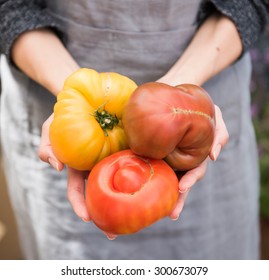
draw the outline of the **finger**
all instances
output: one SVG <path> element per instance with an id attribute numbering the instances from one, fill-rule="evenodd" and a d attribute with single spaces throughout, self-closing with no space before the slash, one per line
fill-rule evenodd
<path id="1" fill-rule="evenodd" d="M 57 159 L 53 152 L 52 147 L 50 143 L 49 134 L 49 128 L 51 123 L 53 119 L 53 113 L 44 123 L 42 127 L 41 138 L 41 140 L 38 151 L 38 155 L 41 160 L 48 163 L 55 169 L 58 171 L 59 171 L 63 170 L 64 166 L 64 164 Z"/>
<path id="2" fill-rule="evenodd" d="M 185 193 L 181 194 L 180 194 L 177 204 L 169 216 L 171 220 L 177 220 L 182 211 L 186 200 L 189 192 L 189 191 L 188 189 Z"/>
<path id="3" fill-rule="evenodd" d="M 208 160 L 208 157 L 206 160 L 202 162 L 199 166 L 186 172 L 181 178 L 179 181 L 179 190 L 181 193 L 185 193 L 188 190 L 198 181 L 203 178 L 206 172 Z"/>
<path id="4" fill-rule="evenodd" d="M 84 173 L 80 171 L 78 171 L 72 168 L 68 168 L 68 184 L 67 195 L 68 199 L 71 204 L 73 209 L 77 216 L 79 216 L 83 221 L 88 222 L 91 220 L 90 216 L 87 209 L 85 199 L 84 193 L 85 187 Z"/>
<path id="5" fill-rule="evenodd" d="M 219 107 L 215 105 L 216 126 L 215 130 L 215 134 L 214 139 L 211 150 L 209 155 L 211 159 L 215 161 L 218 157 L 220 153 L 222 148 L 226 145 L 229 139 L 229 134 L 226 126 L 223 119 L 222 114 L 222 113 Z"/>

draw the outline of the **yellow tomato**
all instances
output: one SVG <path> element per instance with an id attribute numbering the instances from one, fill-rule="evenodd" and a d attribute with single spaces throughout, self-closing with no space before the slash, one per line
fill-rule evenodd
<path id="1" fill-rule="evenodd" d="M 64 86 L 62 90 L 57 97 L 57 101 L 54 107 L 54 119 L 50 127 L 50 139 L 53 150 L 57 158 L 65 164 L 78 170 L 90 170 L 98 161 L 111 154 L 128 148 L 127 139 L 123 130 L 121 118 L 124 106 L 137 86 L 132 80 L 120 74 L 111 72 L 103 73 L 99 73 L 91 69 L 81 68 L 66 79 Z"/>

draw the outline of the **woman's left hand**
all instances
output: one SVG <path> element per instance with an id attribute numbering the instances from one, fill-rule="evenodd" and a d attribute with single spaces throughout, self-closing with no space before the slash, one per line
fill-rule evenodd
<path id="1" fill-rule="evenodd" d="M 206 172 L 209 159 L 216 161 L 222 149 L 226 144 L 228 142 L 229 136 L 226 126 L 224 122 L 220 108 L 215 104 L 215 108 L 216 126 L 214 140 L 212 146 L 209 156 L 197 167 L 193 169 L 188 171 L 180 178 L 179 185 L 179 190 L 181 194 L 176 206 L 170 215 L 171 220 L 177 220 L 183 208 L 189 192 L 192 186 L 201 179 L 203 178 Z"/>

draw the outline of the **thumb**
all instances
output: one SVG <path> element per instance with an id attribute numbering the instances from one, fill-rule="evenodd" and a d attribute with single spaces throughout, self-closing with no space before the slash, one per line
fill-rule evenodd
<path id="1" fill-rule="evenodd" d="M 64 164 L 57 159 L 53 152 L 51 144 L 50 145 L 49 132 L 50 124 L 52 123 L 53 117 L 53 113 L 44 123 L 42 126 L 41 136 L 41 140 L 38 151 L 38 155 L 41 160 L 48 163 L 55 169 L 60 172 L 64 167 Z"/>

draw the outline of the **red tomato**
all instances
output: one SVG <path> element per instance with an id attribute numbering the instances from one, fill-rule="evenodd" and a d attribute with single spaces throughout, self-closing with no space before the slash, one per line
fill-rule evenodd
<path id="1" fill-rule="evenodd" d="M 179 196 L 177 176 L 168 164 L 162 160 L 156 160 L 138 156 L 133 153 L 129 150 L 125 150 L 116 153 L 105 158 L 95 165 L 89 176 L 86 189 L 86 202 L 91 217 L 94 223 L 101 229 L 106 232 L 114 234 L 130 234 L 136 232 L 169 215 L 175 206 Z"/>
<path id="2" fill-rule="evenodd" d="M 215 123 L 215 116 L 214 105 L 208 93 L 202 88 L 195 85 L 185 84 L 174 87 L 161 83 L 154 82 L 141 85 L 134 92 L 124 108 L 122 121 L 130 149 L 135 153 L 139 155 L 157 159 L 164 159 L 175 169 L 183 171 L 191 169 L 199 165 L 208 156 L 214 139 Z"/>

